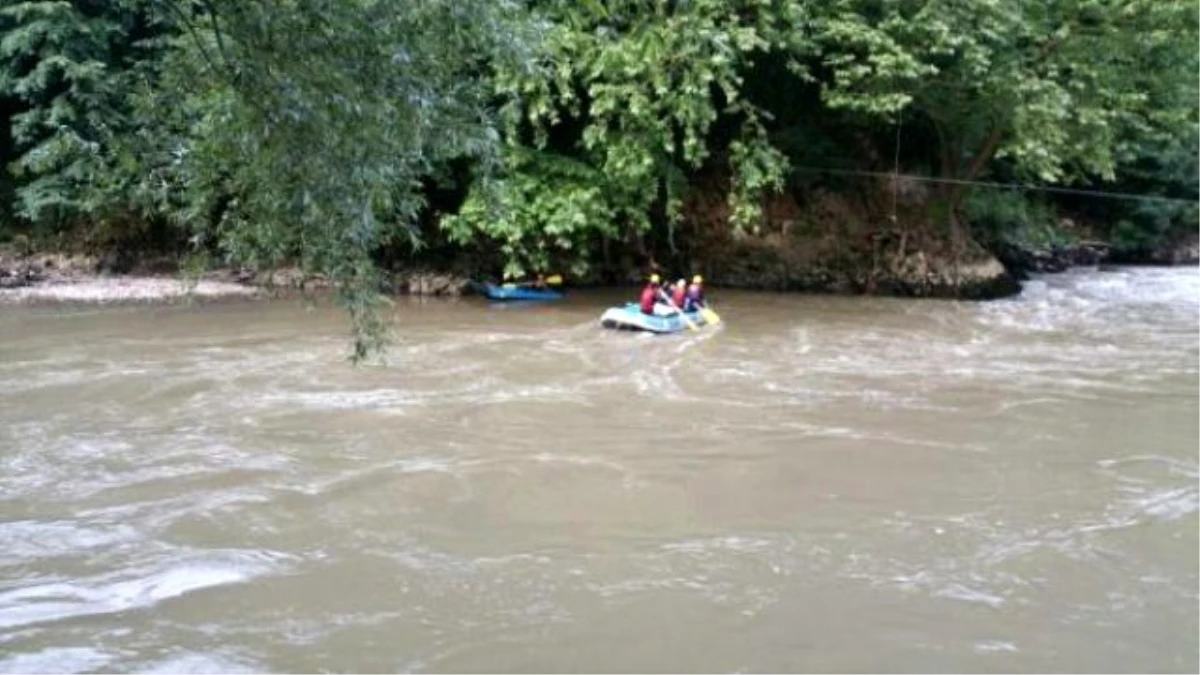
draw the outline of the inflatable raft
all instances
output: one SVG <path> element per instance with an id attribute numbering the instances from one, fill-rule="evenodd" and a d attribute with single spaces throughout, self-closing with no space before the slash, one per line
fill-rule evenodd
<path id="1" fill-rule="evenodd" d="M 520 300 L 524 301 L 535 300 L 556 300 L 564 298 L 565 294 L 559 291 L 548 289 L 541 289 L 525 286 L 518 286 L 514 284 L 499 285 L 485 282 L 474 284 L 480 293 L 492 300 Z"/>
<path id="2" fill-rule="evenodd" d="M 610 308 L 603 313 L 600 320 L 604 328 L 631 330 L 639 330 L 657 333 L 675 333 L 689 329 L 685 317 L 698 328 L 705 325 L 705 320 L 699 311 L 682 314 L 678 312 L 667 314 L 670 310 L 661 305 L 656 308 L 664 313 L 652 315 L 641 313 L 638 303 L 629 303 L 624 306 Z"/>

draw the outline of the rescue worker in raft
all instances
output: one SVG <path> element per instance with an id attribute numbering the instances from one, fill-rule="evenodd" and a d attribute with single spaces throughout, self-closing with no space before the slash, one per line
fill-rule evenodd
<path id="1" fill-rule="evenodd" d="M 662 291 L 660 278 L 658 274 L 652 274 L 649 278 L 648 282 L 641 292 L 639 300 L 640 309 L 643 314 L 650 315 L 655 315 L 655 306 Z"/>
<path id="2" fill-rule="evenodd" d="M 683 302 L 677 302 L 677 306 L 681 307 L 686 312 L 695 312 L 702 308 L 707 307 L 703 285 L 703 280 L 702 276 L 697 274 L 693 277 L 691 285 L 687 287 L 685 297 Z"/>
<path id="3" fill-rule="evenodd" d="M 684 310 L 687 298 L 688 288 L 686 280 L 681 278 L 673 285 L 669 289 L 669 296 L 674 307 L 679 309 Z"/>
<path id="4" fill-rule="evenodd" d="M 640 311 L 647 315 L 667 316 L 679 313 L 681 311 L 692 312 L 706 306 L 701 276 L 696 275 L 690 287 L 683 278 L 674 284 L 668 284 L 665 289 L 661 284 L 661 277 L 657 274 L 652 274 L 642 291 L 639 300 Z"/>

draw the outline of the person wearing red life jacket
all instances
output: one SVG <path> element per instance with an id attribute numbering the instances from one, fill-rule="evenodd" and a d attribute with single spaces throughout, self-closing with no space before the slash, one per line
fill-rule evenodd
<path id="1" fill-rule="evenodd" d="M 652 274 L 647 284 L 642 290 L 639 301 L 640 310 L 643 314 L 654 315 L 654 307 L 658 299 L 661 292 L 661 281 L 658 274 Z"/>
<path id="2" fill-rule="evenodd" d="M 675 307 L 682 310 L 684 308 L 687 298 L 688 286 L 685 279 L 679 279 L 674 286 L 671 296 L 671 300 Z"/>

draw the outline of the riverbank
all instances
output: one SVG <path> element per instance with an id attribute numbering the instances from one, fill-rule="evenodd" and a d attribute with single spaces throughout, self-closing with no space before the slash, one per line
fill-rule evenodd
<path id="1" fill-rule="evenodd" d="M 189 298 L 253 297 L 258 295 L 326 290 L 329 286 L 328 280 L 320 276 L 308 275 L 293 266 L 262 272 L 229 268 L 213 269 L 192 277 L 185 273 L 178 260 L 167 257 L 150 258 L 120 273 L 107 272 L 103 258 L 83 254 L 53 253 L 20 254 L 0 247 L 0 303 L 17 303 L 41 301 L 88 302 L 121 302 L 172 301 Z M 468 279 L 456 275 L 426 270 L 409 270 L 393 274 L 389 285 L 396 295 L 459 296 L 468 289 Z"/>
<path id="2" fill-rule="evenodd" d="M 1111 245 L 1098 239 L 1051 245 L 1005 242 L 973 247 L 968 260 L 957 262 L 937 252 L 906 248 L 882 237 L 872 238 L 869 263 L 849 264 L 846 257 L 810 245 L 813 239 L 783 230 L 708 243 L 712 252 L 700 267 L 713 286 L 730 289 L 985 300 L 1015 295 L 1030 274 L 1057 273 L 1074 268 L 1113 265 L 1195 265 L 1200 259 L 1200 246 L 1195 238 L 1141 257 L 1114 252 Z M 184 299 L 242 297 L 328 289 L 328 280 L 290 266 L 265 272 L 226 268 L 210 270 L 195 276 L 185 275 L 177 258 L 149 257 L 121 273 L 110 272 L 103 257 L 58 252 L 17 254 L 10 248 L 0 248 L 0 303 L 49 302 L 170 302 Z M 394 295 L 455 297 L 469 292 L 469 279 L 459 274 L 423 268 L 391 272 L 386 285 Z M 631 268 L 616 279 L 638 284 L 640 273 Z M 573 279 L 574 286 L 604 286 L 598 279 Z"/>
<path id="3" fill-rule="evenodd" d="M 178 265 L 160 260 L 145 264 L 128 274 L 109 274 L 101 272 L 100 262 L 96 257 L 79 254 L 47 253 L 16 255 L 9 251 L 0 251 L 0 303 L 51 302 L 167 302 L 191 298 L 250 297 L 259 293 L 259 287 L 244 282 L 228 272 L 219 272 L 203 275 L 199 278 L 187 278 L 179 273 Z"/>

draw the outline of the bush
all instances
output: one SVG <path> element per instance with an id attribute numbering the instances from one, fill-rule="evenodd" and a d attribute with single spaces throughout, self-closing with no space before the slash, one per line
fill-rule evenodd
<path id="1" fill-rule="evenodd" d="M 1075 236 L 1059 227 L 1056 209 L 1047 202 L 1016 191 L 982 189 L 973 191 L 963 203 L 968 221 L 975 236 L 984 242 L 998 242 L 1003 241 L 1037 247 L 1057 246 L 1073 243 Z"/>

